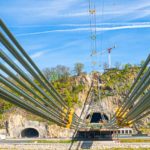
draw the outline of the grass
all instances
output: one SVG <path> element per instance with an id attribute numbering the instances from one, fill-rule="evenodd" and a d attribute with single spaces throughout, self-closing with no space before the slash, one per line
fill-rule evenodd
<path id="1" fill-rule="evenodd" d="M 120 142 L 123 143 L 137 143 L 135 142 L 142 143 L 150 143 L 150 139 L 120 139 Z"/>
<path id="2" fill-rule="evenodd" d="M 73 141 L 71 140 L 34 140 L 30 141 L 27 142 L 31 143 L 71 143 Z M 75 140 L 74 142 L 76 142 Z"/>
<path id="3" fill-rule="evenodd" d="M 73 140 L 33 140 L 29 141 L 29 143 L 71 143 L 72 141 Z M 120 139 L 120 142 L 123 143 L 150 143 L 150 139 Z M 75 142 L 76 142 L 78 141 L 73 141 Z"/>

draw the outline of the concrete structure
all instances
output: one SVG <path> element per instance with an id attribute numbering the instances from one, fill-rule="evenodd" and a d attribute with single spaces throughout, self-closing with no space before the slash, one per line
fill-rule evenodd
<path id="1" fill-rule="evenodd" d="M 118 128 L 118 132 L 117 130 L 118 134 L 123 135 L 130 135 L 134 134 L 134 132 L 132 128 L 120 128 L 119 130 Z"/>
<path id="2" fill-rule="evenodd" d="M 6 137 L 6 130 L 4 129 L 0 129 L 0 139 L 5 139 Z"/>
<path id="3" fill-rule="evenodd" d="M 20 126 L 14 126 L 14 128 L 8 128 L 9 133 L 9 137 L 14 138 L 43 138 L 47 137 L 48 133 L 47 125 L 44 123 L 43 123 L 36 121 L 25 121 L 24 123 L 19 125 Z"/>

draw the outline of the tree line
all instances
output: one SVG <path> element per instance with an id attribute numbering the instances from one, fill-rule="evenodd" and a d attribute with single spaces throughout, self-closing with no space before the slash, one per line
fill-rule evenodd
<path id="1" fill-rule="evenodd" d="M 43 69 L 43 73 L 45 76 L 49 81 L 53 81 L 58 80 L 63 78 L 65 79 L 67 78 L 71 75 L 77 75 L 77 76 L 81 75 L 81 72 L 82 74 L 84 68 L 84 64 L 80 63 L 76 63 L 74 66 L 73 71 L 70 71 L 72 70 L 68 67 L 63 65 L 57 65 L 56 67 L 48 68 Z"/>
<path id="2" fill-rule="evenodd" d="M 75 63 L 72 71 L 69 67 L 62 65 L 57 65 L 56 67 L 48 68 L 43 69 L 43 73 L 48 80 L 49 81 L 55 81 L 61 79 L 66 79 L 70 76 L 75 75 L 79 76 L 83 73 L 84 69 L 84 64 L 80 63 Z M 144 63 L 144 61 L 141 61 L 141 63 L 137 65 L 133 65 L 129 63 L 127 64 L 122 65 L 120 62 L 117 62 L 115 63 L 113 68 L 111 69 L 124 69 L 122 70 L 126 69 L 125 70 L 132 67 L 141 67 Z M 104 62 L 102 68 L 103 66 L 104 71 L 108 69 L 109 69 L 108 63 Z"/>

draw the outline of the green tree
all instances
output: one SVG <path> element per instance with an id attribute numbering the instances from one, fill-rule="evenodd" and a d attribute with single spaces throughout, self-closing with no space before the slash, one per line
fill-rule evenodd
<path id="1" fill-rule="evenodd" d="M 145 61 L 143 59 L 140 63 L 140 67 L 142 67 L 144 65 Z"/>
<path id="2" fill-rule="evenodd" d="M 62 78 L 67 79 L 69 77 L 70 73 L 70 68 L 66 66 L 61 65 L 57 65 L 59 66 L 56 66 L 56 72 L 58 76 L 58 79 L 64 79 Z"/>
<path id="3" fill-rule="evenodd" d="M 124 65 L 124 69 L 127 70 L 133 66 L 129 63 Z"/>
<path id="4" fill-rule="evenodd" d="M 51 80 L 51 69 L 49 68 L 45 68 L 43 71 L 44 76 L 45 76 L 48 81 Z"/>
<path id="5" fill-rule="evenodd" d="M 45 68 L 43 71 L 43 73 L 47 79 L 47 80 L 52 81 L 58 80 L 64 78 L 64 79 L 68 78 L 70 74 L 70 70 L 69 67 L 68 67 L 61 65 L 57 65 L 56 67 L 50 68 Z"/>
<path id="6" fill-rule="evenodd" d="M 106 70 L 109 68 L 108 62 L 107 64 L 106 61 L 103 65 L 103 69 Z"/>
<path id="7" fill-rule="evenodd" d="M 82 73 L 84 68 L 84 64 L 80 63 L 76 63 L 74 66 L 74 70 L 75 72 L 78 76 Z"/>

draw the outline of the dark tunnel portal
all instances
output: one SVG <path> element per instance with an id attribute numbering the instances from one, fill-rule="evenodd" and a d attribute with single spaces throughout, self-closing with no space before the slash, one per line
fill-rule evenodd
<path id="1" fill-rule="evenodd" d="M 106 121 L 108 121 L 108 119 L 107 115 L 103 114 L 103 117 L 101 113 L 97 112 L 95 113 L 93 113 L 92 116 L 90 123 L 98 123 L 105 120 Z"/>
<path id="2" fill-rule="evenodd" d="M 35 138 L 39 137 L 39 133 L 36 129 L 32 128 L 28 128 L 24 129 L 21 133 L 21 137 L 24 138 Z"/>

